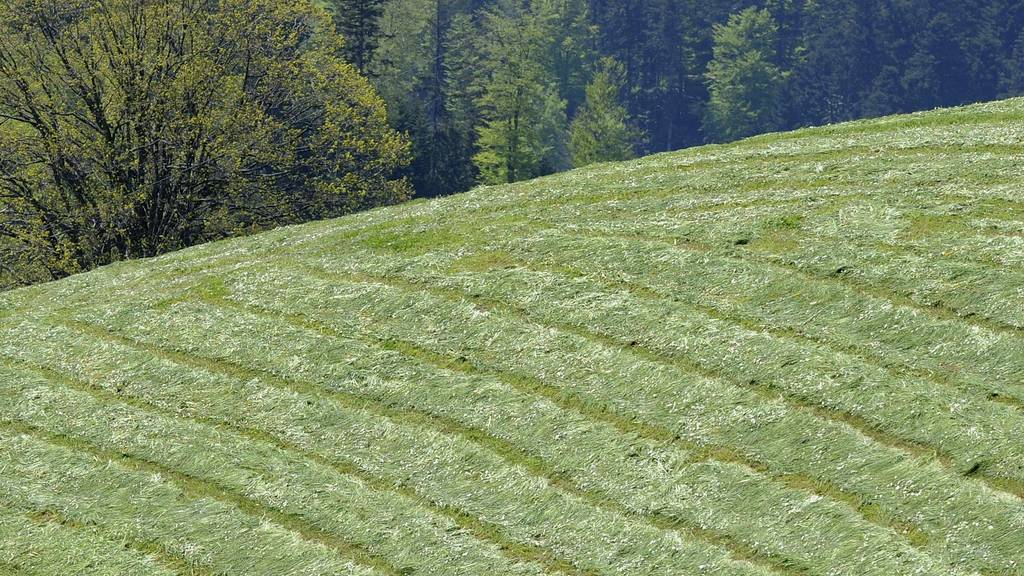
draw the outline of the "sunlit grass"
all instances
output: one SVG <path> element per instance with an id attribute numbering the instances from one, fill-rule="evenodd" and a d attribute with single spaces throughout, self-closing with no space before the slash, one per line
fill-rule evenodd
<path id="1" fill-rule="evenodd" d="M 0 294 L 0 574 L 631 574 L 1024 575 L 1024 252 L 1024 101 L 1018 100 L 812 129 L 613 164 L 196 247 L 148 261 L 125 262 L 51 284 Z"/>

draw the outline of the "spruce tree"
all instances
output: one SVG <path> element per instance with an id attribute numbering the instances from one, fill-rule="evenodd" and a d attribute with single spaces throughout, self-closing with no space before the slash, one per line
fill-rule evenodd
<path id="1" fill-rule="evenodd" d="M 620 101 L 625 81 L 625 68 L 614 59 L 606 58 L 601 61 L 599 68 L 586 90 L 585 102 L 571 125 L 569 146 L 573 165 L 579 167 L 599 162 L 626 160 L 634 157 L 634 145 L 639 139 L 640 133 L 629 125 L 629 114 Z"/>
<path id="2" fill-rule="evenodd" d="M 566 102 L 568 115 L 573 116 L 585 98 L 585 88 L 597 59 L 597 29 L 590 21 L 588 0 L 554 0 L 549 9 L 554 11 L 552 47 L 552 69 L 559 86 L 559 94 Z"/>
<path id="3" fill-rule="evenodd" d="M 380 24 L 385 5 L 387 0 L 332 0 L 336 24 L 339 32 L 345 39 L 345 54 L 349 61 L 364 75 L 370 74 L 369 68 L 379 44 L 381 29 Z"/>
<path id="4" fill-rule="evenodd" d="M 485 36 L 482 47 L 484 73 L 479 96 L 476 103 L 482 118 L 478 142 L 479 151 L 474 160 L 485 183 L 509 183 L 551 173 L 567 166 L 564 136 L 566 126 L 565 101 L 560 98 L 550 62 L 551 21 L 549 12 L 526 3 L 517 3 L 503 10 L 492 10 L 485 15 Z"/>
<path id="5" fill-rule="evenodd" d="M 471 16 L 463 13 L 453 16 L 444 43 L 445 58 L 444 65 L 444 80 L 441 89 L 451 137 L 448 143 L 450 153 L 449 178 L 446 182 L 446 192 L 460 192 L 468 189 L 477 182 L 479 171 L 473 159 L 478 150 L 477 144 L 480 116 L 477 104 L 481 96 L 480 83 L 476 81 L 476 76 L 481 68 L 481 57 L 476 43 L 478 30 Z"/>
<path id="6" fill-rule="evenodd" d="M 901 98 L 903 69 L 909 56 L 902 44 L 909 41 L 898 31 L 907 27 L 901 15 L 894 13 L 891 3 L 873 0 L 850 2 L 846 0 L 822 0 L 804 7 L 802 59 L 794 65 L 794 105 L 801 114 L 795 119 L 798 124 L 818 124 L 844 121 L 863 116 L 866 109 L 881 111 L 897 111 L 902 105 Z"/>
<path id="7" fill-rule="evenodd" d="M 687 51 L 683 44 L 684 35 L 692 30 L 686 26 L 689 17 L 707 9 L 708 0 L 693 0 L 694 6 L 689 6 L 691 0 L 591 0 L 591 18 L 599 28 L 599 44 L 602 56 L 613 57 L 625 66 L 630 90 L 624 95 L 627 108 L 648 137 L 642 144 L 644 153 L 675 149 L 693 142 L 694 127 L 697 121 L 691 112 L 692 94 L 698 86 L 691 86 L 690 72 L 687 68 Z"/>
<path id="8" fill-rule="evenodd" d="M 1024 30 L 1022 30 L 1017 40 L 1012 47 L 1011 55 L 1004 62 L 1000 78 L 1000 91 L 1002 96 L 1017 96 L 1024 95 Z"/>
<path id="9" fill-rule="evenodd" d="M 715 25 L 713 58 L 706 74 L 710 95 L 704 122 L 705 133 L 715 140 L 731 140 L 778 129 L 782 126 L 783 90 L 786 76 L 775 63 L 778 28 L 768 11 L 749 8 L 731 17 L 726 25 Z"/>

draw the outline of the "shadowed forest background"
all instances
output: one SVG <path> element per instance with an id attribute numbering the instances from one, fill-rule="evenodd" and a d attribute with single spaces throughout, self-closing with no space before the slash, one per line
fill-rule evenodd
<path id="1" fill-rule="evenodd" d="M 1024 2 L 1009 0 L 765 0 L 334 0 L 335 15 L 350 37 L 367 39 L 347 44 L 350 55 L 377 86 L 388 105 L 394 127 L 411 134 L 415 157 L 407 172 L 419 194 L 430 196 L 462 191 L 479 182 L 492 183 L 520 180 L 598 160 L 615 160 L 766 132 L 1007 97 L 1024 92 Z"/>
<path id="2" fill-rule="evenodd" d="M 340 215 L 381 205 L 460 192 L 477 185 L 515 182 L 581 166 L 792 128 L 1024 95 L 1024 0 L 766 0 L 761 2 L 708 0 L 8 0 L 0 6 L 0 289 L 55 279 L 123 259 L 150 256 L 211 240 Z"/>

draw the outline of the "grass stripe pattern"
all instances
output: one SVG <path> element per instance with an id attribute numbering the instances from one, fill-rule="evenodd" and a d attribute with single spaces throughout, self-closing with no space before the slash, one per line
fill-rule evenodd
<path id="1" fill-rule="evenodd" d="M 0 294 L 0 574 L 309 575 L 479 575 L 1024 576 L 1024 99 L 804 130 L 612 164 L 220 242 Z"/>

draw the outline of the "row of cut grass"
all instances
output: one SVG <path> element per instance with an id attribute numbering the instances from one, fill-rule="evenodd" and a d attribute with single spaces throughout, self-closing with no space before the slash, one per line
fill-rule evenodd
<path id="1" fill-rule="evenodd" d="M 133 549 L 123 542 L 111 540 L 93 532 L 89 527 L 64 523 L 58 518 L 41 514 L 27 515 L 7 509 L 0 509 L 0 574 L 4 574 L 2 566 L 7 568 L 10 574 L 27 574 L 35 576 L 55 576 L 69 574 L 88 574 L 98 576 L 174 576 L 179 568 L 173 564 L 164 565 L 156 555 Z"/>
<path id="2" fill-rule="evenodd" d="M 619 502 L 638 513 L 650 514 L 653 518 L 684 521 L 687 528 L 708 531 L 713 541 L 723 541 L 721 535 L 754 551 L 796 565 L 842 565 L 855 572 L 901 573 L 903 558 L 913 558 L 915 567 L 927 562 L 908 549 L 895 548 L 892 557 L 900 560 L 890 565 L 873 556 L 871 569 L 865 566 L 862 548 L 847 549 L 841 542 L 871 541 L 876 549 L 887 549 L 886 535 L 843 508 L 800 490 L 786 489 L 733 462 L 707 462 L 706 455 L 693 455 L 675 448 L 658 448 L 659 442 L 633 440 L 558 406 L 518 384 L 478 375 L 468 380 L 450 372 L 413 363 L 329 334 L 305 334 L 241 315 L 237 318 L 218 318 L 218 341 L 215 347 L 193 347 L 202 354 L 215 354 L 226 346 L 234 349 L 254 331 L 260 335 L 260 346 L 282 357 L 294 358 L 295 367 L 281 369 L 278 359 L 245 355 L 244 360 L 283 376 L 305 378 L 352 393 L 377 398 L 384 403 L 427 410 L 436 415 L 454 419 L 501 438 L 545 461 L 548 476 L 569 475 L 572 481 L 587 490 L 599 490 L 606 502 Z M 394 349 L 441 367 L 461 368 L 460 363 L 396 341 Z M 655 463 L 639 456 L 649 451 L 659 462 L 654 471 L 675 461 L 673 475 L 668 469 L 645 481 Z M 326 361 L 326 353 L 357 359 L 341 366 Z M 750 501 L 765 501 L 765 511 L 750 512 Z M 750 531 L 750 518 L 755 517 L 760 530 Z M 373 339 L 373 332 L 364 329 L 362 338 Z M 779 506 L 766 505 L 778 500 Z"/>
<path id="3" fill-rule="evenodd" d="M 389 574 L 412 570 L 428 573 L 444 570 L 455 561 L 468 574 L 492 569 L 504 573 L 537 573 L 536 567 L 518 566 L 503 559 L 496 549 L 478 550 L 482 546 L 461 534 L 451 520 L 427 514 L 390 493 L 373 490 L 357 479 L 296 453 L 264 442 L 258 434 L 245 435 L 178 418 L 188 397 L 177 393 L 160 403 L 175 410 L 120 399 L 127 385 L 123 382 L 102 388 L 53 375 L 49 376 L 61 384 L 45 384 L 37 379 L 7 384 L 8 404 L 2 409 L 5 417 L 57 434 L 73 437 L 106 451 L 120 453 L 209 485 L 226 500 L 261 516 L 271 518 L 312 539 L 319 540 Z M 404 528 L 399 534 L 385 528 L 396 523 Z M 48 338 L 60 339 L 61 331 L 50 331 Z M 165 397 L 172 391 L 160 390 Z"/>
<path id="4" fill-rule="evenodd" d="M 955 538 L 961 540 L 957 553 L 977 553 L 978 545 L 987 541 L 993 534 L 986 530 L 960 531 L 958 525 L 970 525 L 974 521 L 956 518 L 957 516 L 991 518 L 1004 525 L 995 540 L 1002 540 L 1004 559 L 995 563 L 1011 562 L 1019 545 L 1014 536 L 1016 530 L 1012 513 L 1009 517 L 999 518 L 1003 513 L 995 511 L 1001 507 L 1008 511 L 1019 510 L 1019 504 L 1013 501 L 992 508 L 990 493 L 982 487 L 964 483 L 946 472 L 936 472 L 935 463 L 919 462 L 904 462 L 906 455 L 901 449 L 869 448 L 873 442 L 851 431 L 843 431 L 845 425 L 840 423 L 828 429 L 848 438 L 838 444 L 834 441 L 821 439 L 808 447 L 807 460 L 803 463 L 793 460 L 793 454 L 780 452 L 773 463 L 782 474 L 800 473 L 813 478 L 827 479 L 832 483 L 860 496 L 863 500 L 913 525 L 925 517 L 928 525 L 925 531 L 941 539 L 950 537 L 948 533 L 953 533 Z M 497 366 L 514 372 L 526 370 L 531 374 L 546 378 L 545 370 L 537 359 L 527 363 L 520 354 L 509 354 L 507 350 L 519 350 L 524 344 L 515 345 L 505 348 L 500 345 L 507 339 L 512 340 L 527 338 L 524 334 L 537 333 L 538 329 L 527 326 L 520 328 L 504 323 L 483 333 L 479 333 L 481 321 L 473 322 L 471 316 L 465 320 L 467 327 L 453 323 L 447 328 L 460 336 L 473 336 L 468 339 L 489 343 L 487 348 L 495 350 L 494 356 L 483 356 L 487 351 L 472 350 L 448 340 L 443 341 L 445 353 L 455 356 L 461 355 L 479 363 L 480 356 L 488 359 L 483 365 Z M 370 301 L 391 302 L 405 311 L 401 316 L 389 318 L 369 316 L 362 322 L 373 322 L 376 329 L 395 329 L 392 325 L 403 326 L 402 322 L 407 322 L 406 329 L 411 333 L 404 337 L 426 346 L 425 335 L 417 339 L 416 333 L 429 334 L 433 338 L 438 338 L 439 327 L 430 328 L 431 318 L 463 318 L 469 313 L 457 312 L 450 307 L 435 301 L 421 307 L 414 307 L 414 303 L 397 304 L 400 295 L 386 293 L 381 289 L 374 290 L 361 287 L 347 290 L 362 294 L 354 308 L 364 312 L 370 309 Z M 655 400 L 640 410 L 634 403 L 644 396 L 634 389 L 627 406 L 623 406 L 622 395 L 617 396 L 615 391 L 606 391 L 595 385 L 595 378 L 603 377 L 606 382 L 609 374 L 617 370 L 607 366 L 610 354 L 595 352 L 591 355 L 601 361 L 603 367 L 581 368 L 573 372 L 571 359 L 560 356 L 550 359 L 552 370 L 546 380 L 554 379 L 560 387 L 571 386 L 581 389 L 582 397 L 608 396 L 610 401 L 618 401 L 614 409 L 629 411 L 641 418 L 650 418 L 650 412 L 665 412 L 654 407 L 669 400 Z M 962 504 L 951 510 L 930 502 L 919 493 L 906 496 L 902 490 L 896 491 L 881 478 L 850 476 L 842 470 L 849 465 L 841 454 L 852 445 L 863 445 L 868 456 L 861 465 L 867 470 L 895 466 L 897 472 L 905 472 L 904 467 L 919 471 L 908 475 L 923 483 L 929 495 L 942 494 L 946 497 L 955 493 Z M 546 299 L 555 296 L 551 291 L 531 291 L 525 286 L 518 285 L 505 276 L 499 280 L 501 287 L 506 290 L 522 287 L 521 304 L 533 313 L 544 314 L 570 321 L 574 320 L 573 313 L 566 308 L 546 309 L 537 299 L 541 293 Z M 763 459 L 766 452 L 772 452 L 763 445 L 764 439 L 756 436 L 767 431 L 749 431 L 743 429 L 743 425 L 756 422 L 756 417 L 750 416 L 750 422 L 732 422 L 715 435 L 719 438 L 739 435 L 740 441 L 733 440 L 734 444 L 749 452 L 753 450 L 755 459 Z M 714 411 L 710 406 L 693 406 L 691 410 L 703 410 L 696 415 L 686 413 L 668 421 L 674 429 L 679 426 L 675 422 L 686 422 L 692 425 L 698 418 L 711 420 L 711 429 L 723 428 L 724 422 L 715 422 Z M 821 425 L 816 418 L 805 415 L 786 416 L 805 423 L 790 426 L 790 432 L 780 432 L 782 438 L 806 429 L 814 429 Z M 282 285 L 274 285 L 270 278 L 262 277 L 257 281 L 238 290 L 240 294 L 248 294 L 255 301 L 259 299 L 259 292 L 255 285 L 260 284 L 274 290 L 286 290 Z M 822 470 L 821 458 L 817 451 L 827 449 L 835 453 L 837 462 L 844 462 L 833 471 Z M 637 323 L 628 321 L 629 316 L 610 317 L 609 325 L 635 328 Z M 594 310 L 594 302 L 583 303 L 576 300 L 575 307 L 581 310 L 589 309 L 591 314 L 598 316 L 605 315 L 609 310 Z M 296 289 L 312 300 L 325 300 L 325 294 L 310 290 L 308 284 Z M 474 294 L 493 293 L 494 286 L 477 285 L 469 292 Z M 732 390 L 731 394 L 745 394 L 751 404 L 765 403 L 757 399 L 757 394 L 753 391 L 749 393 Z M 648 374 L 621 378 L 626 381 L 646 382 L 651 379 Z M 550 349 L 554 345 L 539 343 L 530 347 L 544 349 L 549 356 L 555 355 Z M 690 431 L 697 441 L 707 442 L 707 438 L 700 438 L 701 432 Z M 742 419 L 738 414 L 731 414 L 722 421 Z M 338 268 L 343 263 L 331 261 L 327 268 Z M 377 260 L 374 265 L 375 270 L 388 267 Z M 917 507 L 922 505 L 932 511 L 924 515 Z M 723 406 L 734 406 L 738 401 L 722 401 Z M 986 511 L 979 514 L 978 504 L 988 507 Z M 766 432 L 773 432 L 786 427 L 778 425 Z M 671 377 L 663 375 L 658 380 L 672 381 Z M 431 282 L 443 283 L 444 279 L 432 278 Z M 569 335 L 557 335 L 562 340 L 569 340 Z M 539 365 L 537 369 L 529 370 L 530 365 Z M 948 550 L 952 542 L 941 547 Z M 621 308 L 625 315 L 627 309 L 625 305 Z M 743 438 L 750 438 L 751 442 L 743 442 Z M 699 397 L 701 392 L 694 390 L 694 394 Z M 982 554 L 989 555 L 987 548 Z M 587 357 L 581 353 L 574 356 Z M 571 381 L 562 384 L 562 379 Z M 685 377 L 676 382 L 686 381 Z M 331 306 L 338 305 L 333 300 Z M 423 317 L 417 322 L 415 317 Z M 795 465 L 799 470 L 791 470 Z M 346 262 L 353 261 L 350 256 Z M 331 321 L 337 321 L 332 315 Z M 588 321 L 595 321 L 591 316 Z M 673 388 L 668 386 L 666 391 Z M 917 492 L 916 488 L 910 492 Z"/>
<path id="5" fill-rule="evenodd" d="M 977 472 L 1014 485 L 1022 479 L 1020 446 L 1015 437 L 1023 419 L 1017 410 L 988 401 L 993 392 L 1016 398 L 1016 389 L 1004 386 L 993 390 L 989 382 L 982 391 L 965 384 L 977 396 L 967 395 L 911 375 L 895 374 L 838 350 L 824 349 L 805 342 L 803 335 L 820 325 L 821 339 L 837 340 L 857 350 L 857 338 L 840 332 L 846 323 L 836 320 L 858 313 L 869 330 L 872 325 L 869 309 L 881 318 L 876 322 L 899 336 L 899 317 L 893 319 L 891 307 L 879 303 L 869 307 L 854 293 L 845 300 L 831 292 L 815 295 L 808 283 L 736 260 L 630 241 L 553 236 L 541 238 L 524 248 L 515 246 L 520 256 L 579 269 L 599 269 L 616 278 L 631 279 L 646 289 L 691 301 L 702 307 L 695 310 L 682 303 L 666 303 L 661 300 L 620 302 L 621 314 L 637 316 L 647 310 L 651 320 L 634 328 L 633 337 L 669 308 L 677 307 L 680 333 L 698 334 L 708 326 L 722 325 L 723 334 L 709 336 L 721 340 L 721 345 L 707 350 L 725 350 L 730 342 L 744 342 L 742 354 L 750 355 L 752 360 L 737 363 L 735 353 L 715 362 L 714 353 L 698 350 L 716 371 L 732 371 L 740 379 L 747 366 L 761 365 L 753 373 L 765 375 L 759 381 L 796 394 L 800 399 L 848 413 L 911 442 L 938 447 L 963 470 Z M 904 315 L 904 334 L 935 339 L 957 331 L 942 324 L 934 325 L 912 313 Z M 563 304 L 553 317 L 576 315 L 587 309 L 586 303 L 573 299 Z M 1001 354 L 994 345 L 990 353 L 1011 363 L 1017 348 L 1007 342 Z M 638 273 L 651 259 L 661 262 L 658 273 Z M 557 275 L 548 279 L 553 294 L 566 279 Z M 761 354 L 776 354 L 767 366 L 755 358 Z M 522 303 L 525 308 L 542 310 L 542 302 Z M 477 293 L 495 292 L 496 286 L 478 287 Z M 712 293 L 703 288 L 709 279 L 718 288 Z M 957 342 L 966 349 L 972 342 L 967 335 Z M 374 260 L 369 269 L 384 269 L 386 265 Z M 733 321 L 733 317 L 758 323 L 752 326 Z M 757 334 L 766 329 L 775 330 L 776 337 Z M 588 317 L 578 325 L 591 325 L 598 320 Z M 813 391 L 799 388 L 802 381 L 814 386 Z M 617 335 L 628 342 L 630 333 Z M 444 282 L 446 278 L 431 278 L 432 282 Z"/>
<path id="6" fill-rule="evenodd" d="M 1020 297 L 1014 290 L 1022 278 L 1019 271 L 1003 265 L 1024 261 L 1021 239 L 1013 236 L 995 237 L 986 233 L 981 222 L 972 226 L 970 219 L 955 219 L 962 228 L 946 233 L 928 233 L 928 240 L 906 240 L 918 222 L 942 218 L 929 215 L 917 205 L 899 211 L 895 206 L 877 204 L 875 196 L 850 196 L 847 202 L 819 201 L 797 205 L 753 206 L 703 217 L 669 218 L 655 216 L 659 208 L 645 206 L 632 221 L 615 217 L 591 218 L 591 212 L 576 215 L 575 220 L 588 222 L 582 229 L 673 241 L 699 242 L 716 248 L 743 242 L 757 261 L 778 263 L 826 277 L 841 271 L 845 279 L 869 290 L 889 290 L 899 298 L 946 311 L 970 321 L 987 321 L 998 329 L 1019 329 L 1024 323 L 1020 310 Z M 979 259 L 984 254 L 999 254 L 1001 262 L 986 262 Z"/>
<path id="7" fill-rule="evenodd" d="M 625 519 L 611 511 L 604 511 L 576 497 L 545 486 L 546 482 L 517 467 L 511 467 L 492 454 L 459 437 L 395 421 L 389 422 L 378 414 L 350 411 L 341 406 L 332 406 L 332 413 L 315 423 L 323 436 L 319 442 L 329 448 L 335 458 L 344 455 L 355 459 L 360 466 L 390 481 L 409 485 L 435 502 L 454 506 L 497 527 L 513 541 L 542 544 L 586 569 L 603 570 L 601 562 L 629 566 L 636 560 L 632 549 L 647 551 L 666 549 L 662 570 L 683 570 L 694 561 L 711 567 L 720 564 L 722 573 L 763 573 L 754 566 L 743 562 L 731 562 L 716 546 L 684 541 L 664 530 Z M 613 544 L 607 550 L 586 544 L 596 538 Z M 526 497 L 536 505 L 521 511 L 516 499 Z M 549 526 L 563 522 L 567 524 L 560 533 Z M 581 551 L 593 557 L 580 557 Z"/>
<path id="8" fill-rule="evenodd" d="M 80 323 L 73 327 L 36 325 L 17 332 L 19 339 L 33 346 L 4 351 L 28 363 L 47 363 L 56 369 L 82 373 L 92 387 L 120 397 L 123 401 L 183 418 L 231 429 L 260 443 L 276 445 L 282 450 L 334 468 L 372 489 L 354 490 L 348 497 L 355 503 L 349 510 L 365 520 L 365 527 L 386 526 L 398 518 L 419 543 L 429 544 L 430 550 L 395 552 L 398 558 L 419 554 L 436 555 L 435 564 L 459 558 L 461 568 L 475 572 L 494 571 L 513 574 L 532 574 L 541 572 L 531 559 L 547 560 L 546 555 L 499 538 L 491 544 L 493 533 L 470 516 L 457 515 L 443 505 L 435 506 L 398 485 L 389 477 L 373 476 L 357 466 L 332 442 L 332 435 L 344 435 L 344 426 L 339 425 L 337 399 L 309 388 L 292 389 L 287 382 L 268 382 L 257 373 L 155 349 Z M 403 545 L 404 535 L 398 533 L 369 544 L 394 551 Z M 503 552 L 522 560 L 510 562 Z M 144 378 L 133 377 L 136 370 L 143 372 Z M 384 509 L 374 517 L 374 505 Z M 77 363 L 78 358 L 89 358 L 86 363 Z M 405 507 L 413 509 L 401 514 Z"/>
<path id="9" fill-rule="evenodd" d="M 5 423 L 0 428 L 0 455 L 6 464 L 0 471 L 0 498 L 10 509 L 32 514 L 53 514 L 71 523 L 91 526 L 108 539 L 126 540 L 143 549 L 151 547 L 179 561 L 199 574 L 225 572 L 303 575 L 378 574 L 339 557 L 319 544 L 304 541 L 297 534 L 272 523 L 247 515 L 235 507 L 197 493 L 151 470 L 134 469 L 112 461 L 113 455 L 94 452 L 74 441 L 34 429 Z"/>
<path id="10" fill-rule="evenodd" d="M 554 233 L 525 248 L 511 248 L 526 257 L 541 250 L 549 263 L 557 265 L 577 263 L 576 254 L 601 254 L 606 260 L 618 250 L 628 246 L 630 256 L 661 259 L 665 271 L 639 278 L 627 259 L 606 272 L 672 296 L 719 310 L 730 316 L 749 321 L 859 355 L 906 372 L 924 373 L 941 388 L 944 381 L 983 398 L 995 394 L 1012 398 L 1024 398 L 1024 390 L 1016 376 L 1024 368 L 1018 353 L 1024 343 L 1024 335 L 967 324 L 961 319 L 938 316 L 927 310 L 874 293 L 867 293 L 838 278 L 793 273 L 779 266 L 768 265 L 700 246 L 685 245 L 666 240 L 649 240 L 605 234 L 568 238 Z M 566 242 L 563 252 L 549 257 L 551 245 Z M 705 290 L 705 280 L 719 281 L 714 291 Z M 680 275 L 681 270 L 691 271 L 693 275 Z M 843 321 L 856 316 L 857 322 Z"/>
<path id="11" fill-rule="evenodd" d="M 736 365 L 734 356 L 723 357 L 713 370 L 729 372 L 741 383 L 752 374 L 763 375 L 757 382 L 779 383 L 783 390 L 799 391 L 799 382 L 814 386 L 813 393 L 806 391 L 798 394 L 799 398 L 836 409 L 870 423 L 873 428 L 890 429 L 900 422 L 880 417 L 888 411 L 916 405 L 922 419 L 932 418 L 932 430 L 920 430 L 917 413 L 905 419 L 904 433 L 899 437 L 924 446 L 918 450 L 928 452 L 935 443 L 936 436 L 950 438 L 945 444 L 954 446 L 942 452 L 948 459 L 957 461 L 958 469 L 990 477 L 1001 487 L 1019 494 L 1020 458 L 1013 456 L 1020 446 L 1014 439 L 1014 430 L 1019 428 L 1019 412 L 1008 407 L 987 402 L 987 395 L 976 399 L 953 395 L 946 389 L 945 396 L 933 394 L 933 387 L 944 388 L 941 384 L 931 384 L 912 377 L 896 378 L 897 382 L 916 382 L 919 401 L 906 403 L 881 396 L 875 405 L 864 404 L 865 395 L 850 395 L 846 407 L 838 403 L 845 397 L 837 391 L 823 394 L 822 384 L 831 381 L 835 387 L 848 380 L 864 387 L 865 374 L 874 371 L 874 394 L 903 394 L 905 386 L 891 391 L 884 386 L 888 376 L 876 366 L 857 367 L 858 358 L 809 348 L 798 340 L 790 345 L 794 352 L 787 355 L 777 354 L 786 348 L 777 348 L 779 335 L 766 337 L 757 334 L 766 327 L 750 327 L 723 315 L 716 309 L 695 309 L 679 303 L 671 305 L 683 311 L 672 316 L 685 323 L 675 325 L 683 333 L 697 334 L 709 325 L 724 325 L 728 332 L 711 336 L 721 340 L 721 349 L 727 349 L 730 343 L 744 342 L 744 354 L 756 355 L 760 349 L 777 357 L 766 363 L 754 360 Z M 646 323 L 636 321 L 637 310 L 649 309 L 652 319 L 665 313 L 665 303 L 657 297 L 645 305 L 619 302 L 620 313 L 625 318 L 617 326 L 632 325 L 642 330 Z M 662 278 L 647 278 L 638 293 L 653 289 L 677 299 L 684 275 L 669 272 L 665 277 L 669 287 L 658 283 Z M 565 250 L 569 245 L 561 245 L 557 257 L 562 265 L 585 263 L 601 250 L 590 245 L 577 251 Z M 571 317 L 581 303 L 570 301 L 551 318 Z M 614 270 L 619 257 L 607 253 L 607 269 Z M 704 354 L 704 362 L 714 362 L 714 357 L 703 350 L 692 350 L 689 355 Z M 923 409 L 934 402 L 944 402 L 935 412 Z M 670 345 L 660 347 L 670 354 L 681 354 Z M 619 339 L 628 342 L 631 334 L 619 331 Z M 807 367 L 809 358 L 816 358 L 817 367 Z M 556 275 L 549 283 L 556 284 L 565 280 Z M 956 426 L 966 427 L 967 433 L 956 433 Z M 978 444 L 979 434 L 981 440 L 992 440 L 991 444 Z M 623 285 L 619 282 L 608 289 L 617 290 Z M 629 272 L 620 271 L 620 276 L 629 277 Z M 847 390 L 848 395 L 858 390 L 853 387 Z M 985 429 L 975 425 L 987 422 Z M 582 324 L 595 321 L 588 317 Z M 541 308 L 530 303 L 531 310 Z M 953 412 L 941 406 L 955 407 Z M 756 343 L 752 351 L 745 351 Z"/>

